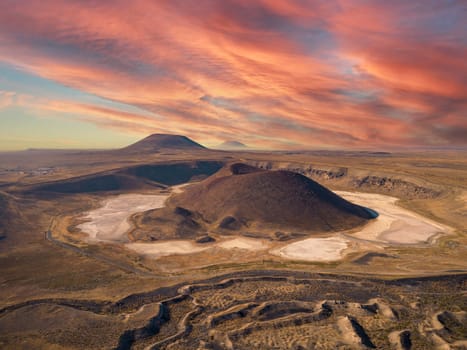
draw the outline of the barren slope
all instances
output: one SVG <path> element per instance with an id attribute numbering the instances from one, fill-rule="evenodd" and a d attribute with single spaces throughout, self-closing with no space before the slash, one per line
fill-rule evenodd
<path id="1" fill-rule="evenodd" d="M 171 205 L 185 208 L 192 212 L 196 212 L 206 221 L 210 223 L 217 223 L 222 229 L 236 229 L 244 226 L 249 227 L 253 225 L 266 226 L 289 229 L 298 229 L 315 232 L 336 231 L 351 228 L 364 223 L 375 215 L 366 208 L 352 204 L 315 182 L 299 174 L 287 171 L 264 171 L 241 164 L 233 164 L 227 172 L 225 169 L 198 185 L 191 186 L 185 191 L 171 200 Z"/>
<path id="2" fill-rule="evenodd" d="M 118 191 L 133 191 L 158 188 L 188 182 L 194 178 L 197 179 L 208 176 L 216 172 L 222 167 L 223 163 L 218 161 L 196 161 L 192 162 L 175 162 L 148 164 L 122 168 L 117 170 L 103 172 L 82 176 L 39 184 L 34 186 L 28 186 L 22 191 L 28 193 L 45 192 L 68 193 L 84 193 Z"/>

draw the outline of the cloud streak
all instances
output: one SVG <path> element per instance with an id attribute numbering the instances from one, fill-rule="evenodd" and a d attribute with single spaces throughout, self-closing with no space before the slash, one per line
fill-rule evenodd
<path id="1" fill-rule="evenodd" d="M 467 53 L 466 26 L 461 14 L 467 12 L 467 6 L 461 2 L 439 1 L 427 4 L 421 1 L 287 1 L 262 0 L 255 2 L 241 0 L 161 1 L 116 1 L 112 2 L 46 0 L 40 1 L 9 1 L 0 14 L 0 62 L 104 99 L 136 107 L 142 110 L 141 114 L 75 101 L 49 101 L 38 107 L 73 116 L 105 128 L 113 128 L 143 135 L 154 131 L 183 133 L 214 144 L 226 139 L 236 139 L 261 147 L 348 147 L 465 146 L 467 142 L 463 132 L 467 130 Z M 1 106 L 9 98 L 0 94 Z"/>
<path id="2" fill-rule="evenodd" d="M 5 108 L 12 106 L 15 102 L 15 99 L 16 93 L 11 91 L 4 91 L 0 90 L 0 111 Z"/>

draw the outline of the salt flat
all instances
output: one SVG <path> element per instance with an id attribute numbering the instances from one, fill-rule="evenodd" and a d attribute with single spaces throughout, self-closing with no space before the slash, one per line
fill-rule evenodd
<path id="1" fill-rule="evenodd" d="M 261 240 L 257 239 L 242 237 L 238 237 L 233 239 L 223 241 L 217 244 L 217 246 L 226 249 L 231 249 L 235 248 L 249 250 L 253 251 L 266 249 L 269 245 Z"/>
<path id="2" fill-rule="evenodd" d="M 126 241 L 125 233 L 130 229 L 130 225 L 128 219 L 132 214 L 149 210 L 163 207 L 168 195 L 154 195 L 132 194 L 125 194 L 109 198 L 103 201 L 103 206 L 87 213 L 84 217 L 87 221 L 79 225 L 78 228 L 89 235 L 89 239 L 93 241 L 113 241 L 122 242 Z"/>
<path id="3" fill-rule="evenodd" d="M 342 257 L 342 253 L 348 246 L 348 240 L 339 236 L 334 237 L 320 238 L 310 238 L 292 243 L 278 249 L 272 250 L 270 253 L 289 259 L 293 259 L 311 261 L 331 261 L 338 260 Z"/>
<path id="4" fill-rule="evenodd" d="M 140 254 L 149 256 L 155 258 L 172 255 L 181 254 L 190 254 L 199 252 L 204 250 L 209 249 L 209 246 L 198 245 L 190 241 L 186 240 L 173 240 L 169 241 L 149 243 L 128 243 L 124 246 L 135 251 Z"/>
<path id="5" fill-rule="evenodd" d="M 327 238 L 310 238 L 293 243 L 271 251 L 270 253 L 286 258 L 313 261 L 330 261 L 337 260 L 343 257 L 345 249 L 349 246 L 350 239 L 356 239 L 366 243 L 385 244 L 413 244 L 428 243 L 432 237 L 449 231 L 449 228 L 401 207 L 396 204 L 398 198 L 377 194 L 337 191 L 338 195 L 352 202 L 373 209 L 380 215 L 368 223 L 356 232 L 346 235 L 347 238 L 335 235 Z"/>
<path id="6" fill-rule="evenodd" d="M 434 221 L 410 211 L 397 205 L 397 198 L 378 194 L 336 191 L 338 195 L 352 202 L 372 209 L 378 212 L 379 216 L 372 220 L 356 233 L 352 233 L 352 237 L 384 243 L 397 244 L 416 244 L 428 242 L 433 237 L 441 233 L 448 232 L 449 228 Z"/>
<path id="7" fill-rule="evenodd" d="M 160 242 L 144 243 L 128 243 L 124 246 L 135 251 L 140 254 L 152 257 L 153 258 L 158 258 L 164 256 L 180 254 L 182 255 L 195 253 L 207 250 L 208 249 L 220 248 L 228 250 L 233 249 L 242 249 L 252 251 L 258 251 L 267 249 L 270 246 L 260 240 L 242 237 L 237 237 L 237 238 L 221 241 L 217 243 L 199 245 L 188 240 L 173 240 Z"/>

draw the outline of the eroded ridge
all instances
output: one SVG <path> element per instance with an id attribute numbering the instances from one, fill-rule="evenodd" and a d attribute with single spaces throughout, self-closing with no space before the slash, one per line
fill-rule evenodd
<path id="1" fill-rule="evenodd" d="M 252 271 L 228 274 L 207 280 L 161 288 L 145 293 L 131 295 L 116 302 L 78 301 L 59 299 L 35 300 L 0 310 L 0 328 L 13 333 L 13 320 L 28 317 L 34 320 L 27 325 L 26 330 L 44 337 L 51 344 L 91 348 L 138 349 L 337 349 L 434 349 L 448 346 L 453 349 L 465 347 L 466 330 L 465 293 L 466 275 L 405 279 L 389 281 L 287 271 Z M 50 313 L 67 321 L 54 326 L 50 319 Z"/>

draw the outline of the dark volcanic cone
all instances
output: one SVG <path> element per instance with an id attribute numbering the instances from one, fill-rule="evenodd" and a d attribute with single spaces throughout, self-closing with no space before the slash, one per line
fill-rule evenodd
<path id="1" fill-rule="evenodd" d="M 192 150 L 202 150 L 206 148 L 187 137 L 179 135 L 163 134 L 153 134 L 133 144 L 121 149 L 120 151 L 139 153 L 145 153 L 158 151 L 162 149 L 169 149 Z"/>
<path id="2" fill-rule="evenodd" d="M 199 184 L 190 187 L 184 192 L 172 198 L 170 205 L 180 206 L 200 215 L 207 223 L 218 223 L 219 228 L 238 229 L 242 226 L 251 227 L 268 227 L 304 230 L 314 232 L 339 231 L 352 228 L 362 224 L 374 217 L 374 213 L 367 209 L 349 202 L 312 180 L 302 175 L 288 171 L 265 171 L 243 164 L 237 163 L 223 170 Z"/>

